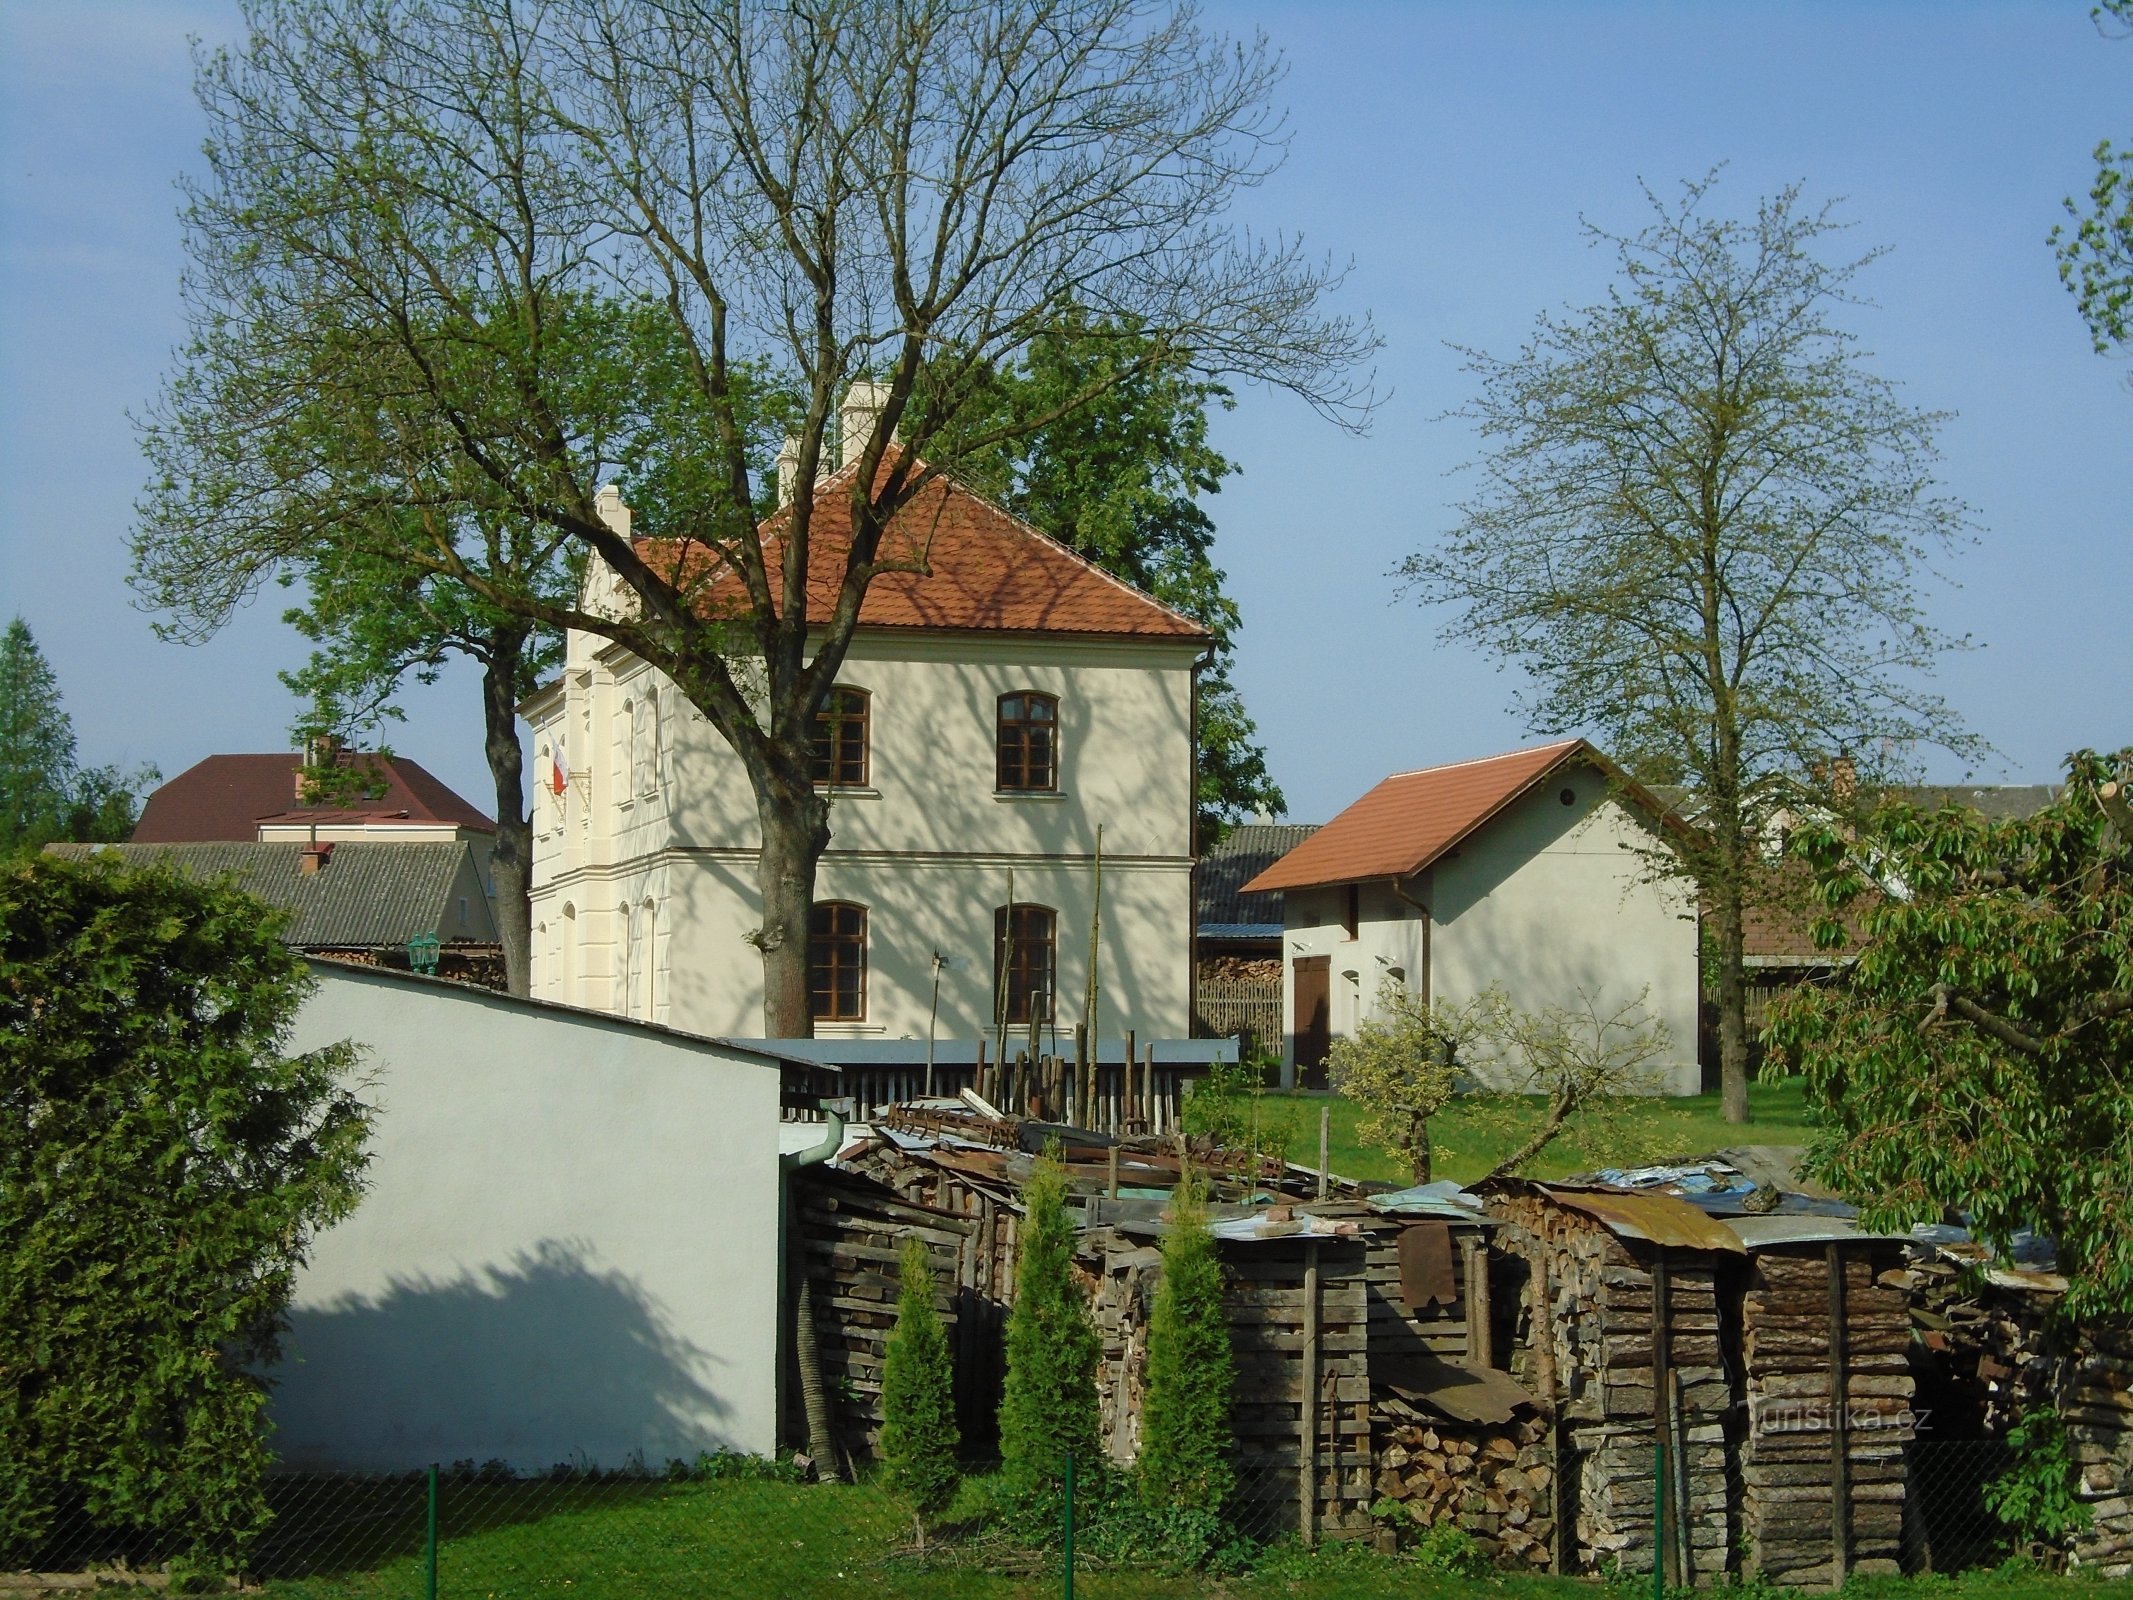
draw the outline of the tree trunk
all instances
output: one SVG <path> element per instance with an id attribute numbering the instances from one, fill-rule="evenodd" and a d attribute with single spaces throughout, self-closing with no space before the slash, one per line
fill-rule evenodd
<path id="1" fill-rule="evenodd" d="M 1748 1047 L 1745 1016 L 1747 995 L 1740 864 L 1721 870 L 1710 894 L 1715 937 L 1716 995 L 1721 1072 L 1722 1117 L 1731 1124 L 1751 1121 L 1748 1099 Z"/>
<path id="2" fill-rule="evenodd" d="M 828 805 L 804 779 L 798 784 L 774 780 L 758 787 L 758 810 L 762 841 L 758 867 L 763 919 L 754 939 L 760 950 L 763 969 L 765 1038 L 808 1038 L 813 1034 L 809 995 L 808 937 L 816 867 L 829 840 Z"/>
<path id="3" fill-rule="evenodd" d="M 1411 1116 L 1411 1174 L 1413 1184 L 1418 1186 L 1432 1182 L 1432 1151 L 1429 1138 L 1427 1117 Z"/>
<path id="4" fill-rule="evenodd" d="M 502 948 L 508 993 L 528 997 L 531 985 L 531 928 L 530 895 L 532 832 L 525 801 L 522 750 L 518 738 L 516 716 L 517 689 L 525 637 L 522 626 L 516 633 L 493 638 L 483 678 L 484 747 L 494 786 L 496 833 L 490 859 L 494 915 Z"/>

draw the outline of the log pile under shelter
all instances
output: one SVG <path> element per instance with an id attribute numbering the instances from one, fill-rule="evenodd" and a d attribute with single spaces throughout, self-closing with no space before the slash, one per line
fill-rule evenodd
<path id="1" fill-rule="evenodd" d="M 1906 1502 L 1906 1447 L 1914 1436 L 1909 1307 L 1901 1243 L 1818 1218 L 1744 1218 L 1733 1225 L 1750 1247 L 1750 1272 L 1740 1317 L 1747 1432 L 1741 1448 L 1741 1517 L 1745 1571 L 1784 1585 L 1840 1585 L 1852 1574 L 1895 1574 L 1899 1569 Z"/>

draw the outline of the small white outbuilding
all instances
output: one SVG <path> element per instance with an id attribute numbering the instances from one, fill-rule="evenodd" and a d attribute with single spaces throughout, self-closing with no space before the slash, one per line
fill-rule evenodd
<path id="1" fill-rule="evenodd" d="M 317 988 L 302 1008 L 289 1047 L 301 1052 L 347 1038 L 365 1050 L 361 1098 L 375 1109 L 367 1192 L 352 1216 L 318 1236 L 297 1282 L 282 1362 L 272 1372 L 273 1447 L 288 1468 L 351 1471 L 410 1470 L 434 1462 L 501 1460 L 522 1471 L 568 1462 L 606 1467 L 692 1458 L 701 1450 L 773 1451 L 779 1423 L 780 1104 L 818 1078 L 819 1069 L 748 1046 L 378 968 L 316 960 Z"/>
<path id="2" fill-rule="evenodd" d="M 1244 886 L 1245 892 L 1284 891 L 1284 1083 L 1319 1079 L 1332 1038 L 1351 1036 L 1391 981 L 1429 999 L 1459 1003 L 1498 983 L 1520 1009 L 1599 1007 L 1605 1015 L 1637 1001 L 1667 1028 L 1671 1049 L 1650 1076 L 1653 1092 L 1688 1096 L 1702 1089 L 1697 1057 L 1699 966 L 1695 896 L 1687 884 L 1654 874 L 1654 851 L 1668 822 L 1663 807 L 1581 738 L 1496 756 L 1397 774 L 1387 778 Z"/>

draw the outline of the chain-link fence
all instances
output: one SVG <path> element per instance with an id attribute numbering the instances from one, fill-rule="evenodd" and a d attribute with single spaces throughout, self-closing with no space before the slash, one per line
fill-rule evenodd
<path id="1" fill-rule="evenodd" d="M 665 1472 L 595 1473 L 560 1468 L 534 1477 L 470 1463 L 385 1476 L 279 1474 L 269 1480 L 264 1528 L 235 1565 L 247 1583 L 280 1600 L 532 1600 L 673 1594 L 773 1600 L 786 1594 L 884 1596 L 937 1593 L 950 1573 L 961 1593 L 1058 1593 L 1071 1559 L 1078 1572 L 1110 1576 L 1110 1593 L 1179 1593 L 1161 1585 L 1196 1571 L 1240 1572 L 1313 1546 L 1382 1551 L 1390 1561 L 1451 1563 L 1450 1572 L 1476 1572 L 1507 1559 L 1491 1536 L 1527 1511 L 1477 1494 L 1433 1512 L 1434 1523 L 1413 1516 L 1413 1506 L 1369 1499 L 1370 1476 L 1360 1453 L 1238 1455 L 1226 1511 L 1219 1517 L 1150 1509 L 1128 1473 L 1082 1463 L 1071 1495 L 1007 1506 L 995 1477 L 977 1474 L 954 1507 L 921 1530 L 907 1508 L 877 1482 L 810 1482 L 791 1464 L 708 1456 Z M 1929 1574 L 1996 1566 L 2017 1554 L 2050 1564 L 2072 1544 L 2069 1538 L 2036 1542 L 1993 1491 L 2019 1466 L 2006 1440 L 1916 1439 L 1900 1447 L 1902 1471 L 1883 1482 L 1853 1482 L 1841 1507 L 1834 1498 L 1829 1465 L 1802 1462 L 1780 1501 L 1783 1517 L 1759 1524 L 1827 1552 L 1779 1581 L 1817 1588 L 1834 1577 L 1901 1570 Z M 0 1540 L 0 1570 L 107 1579 L 159 1572 L 190 1554 L 212 1568 L 229 1553 L 114 1529 L 76 1505 L 46 1522 L 35 1540 Z M 1664 1459 L 1653 1459 L 1666 1557 L 1662 1579 L 1679 1581 L 1685 1556 L 1691 1583 L 1765 1572 L 1735 1496 L 1673 1510 Z M 1603 1553 L 1578 1547 L 1576 1512 L 1542 1482 L 1546 1515 L 1565 1515 L 1544 1556 L 1509 1563 L 1519 1569 L 1651 1573 L 1654 1530 L 1648 1520 L 1628 1545 Z M 1118 1589 L 1118 1575 L 1142 1572 L 1156 1585 L 1145 1590 Z M 1682 1538 L 1723 1520 L 1726 1539 Z"/>

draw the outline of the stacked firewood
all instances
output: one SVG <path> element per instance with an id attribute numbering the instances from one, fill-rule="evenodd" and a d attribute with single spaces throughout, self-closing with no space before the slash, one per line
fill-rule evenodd
<path id="1" fill-rule="evenodd" d="M 1390 1395 L 1380 1394 L 1373 1411 L 1377 1427 L 1375 1489 L 1379 1502 L 1396 1501 L 1402 1514 L 1421 1527 L 1450 1522 L 1466 1529 L 1495 1561 L 1513 1569 L 1544 1570 L 1550 1562 L 1553 1530 L 1553 1474 L 1543 1421 L 1530 1413 L 1491 1427 L 1457 1423 Z"/>
<path id="2" fill-rule="evenodd" d="M 2114 1579 L 2133 1577 L 2133 1329 L 2122 1325 L 2087 1329 L 2061 1367 L 2060 1410 L 2068 1426 L 2070 1449 L 2093 1521 L 2076 1539 L 2074 1555 L 2079 1564 Z"/>
<path id="3" fill-rule="evenodd" d="M 1565 1566 L 1597 1571 L 1652 1570 L 1659 1448 L 1663 1444 L 1668 1464 L 1665 1512 L 1673 1572 L 1706 1580 L 1729 1564 L 1732 1527 L 1724 1420 L 1732 1395 L 1720 1352 L 1716 1257 L 1707 1251 L 1620 1239 L 1566 1196 L 1508 1187 L 1490 1196 L 1489 1214 L 1503 1224 L 1494 1242 L 1524 1259 L 1530 1275 L 1521 1345 L 1513 1354 L 1512 1374 L 1557 1411 L 1563 1430 L 1563 1467 L 1575 1508 Z M 1663 1342 L 1653 1336 L 1661 1279 L 1665 1285 Z M 1639 1196 L 1646 1209 L 1663 1197 Z"/>
<path id="4" fill-rule="evenodd" d="M 1779 1584 L 1821 1586 L 1851 1573 L 1892 1574 L 1898 1570 L 1906 1493 L 1905 1445 L 1914 1437 L 1907 1295 L 1894 1281 L 1895 1246 L 1863 1237 L 1852 1242 L 1763 1249 L 1755 1254 L 1741 1315 L 1749 1431 L 1742 1452 L 1742 1523 L 1749 1570 Z M 1841 1299 L 1833 1290 L 1830 1251 L 1842 1276 Z"/>

